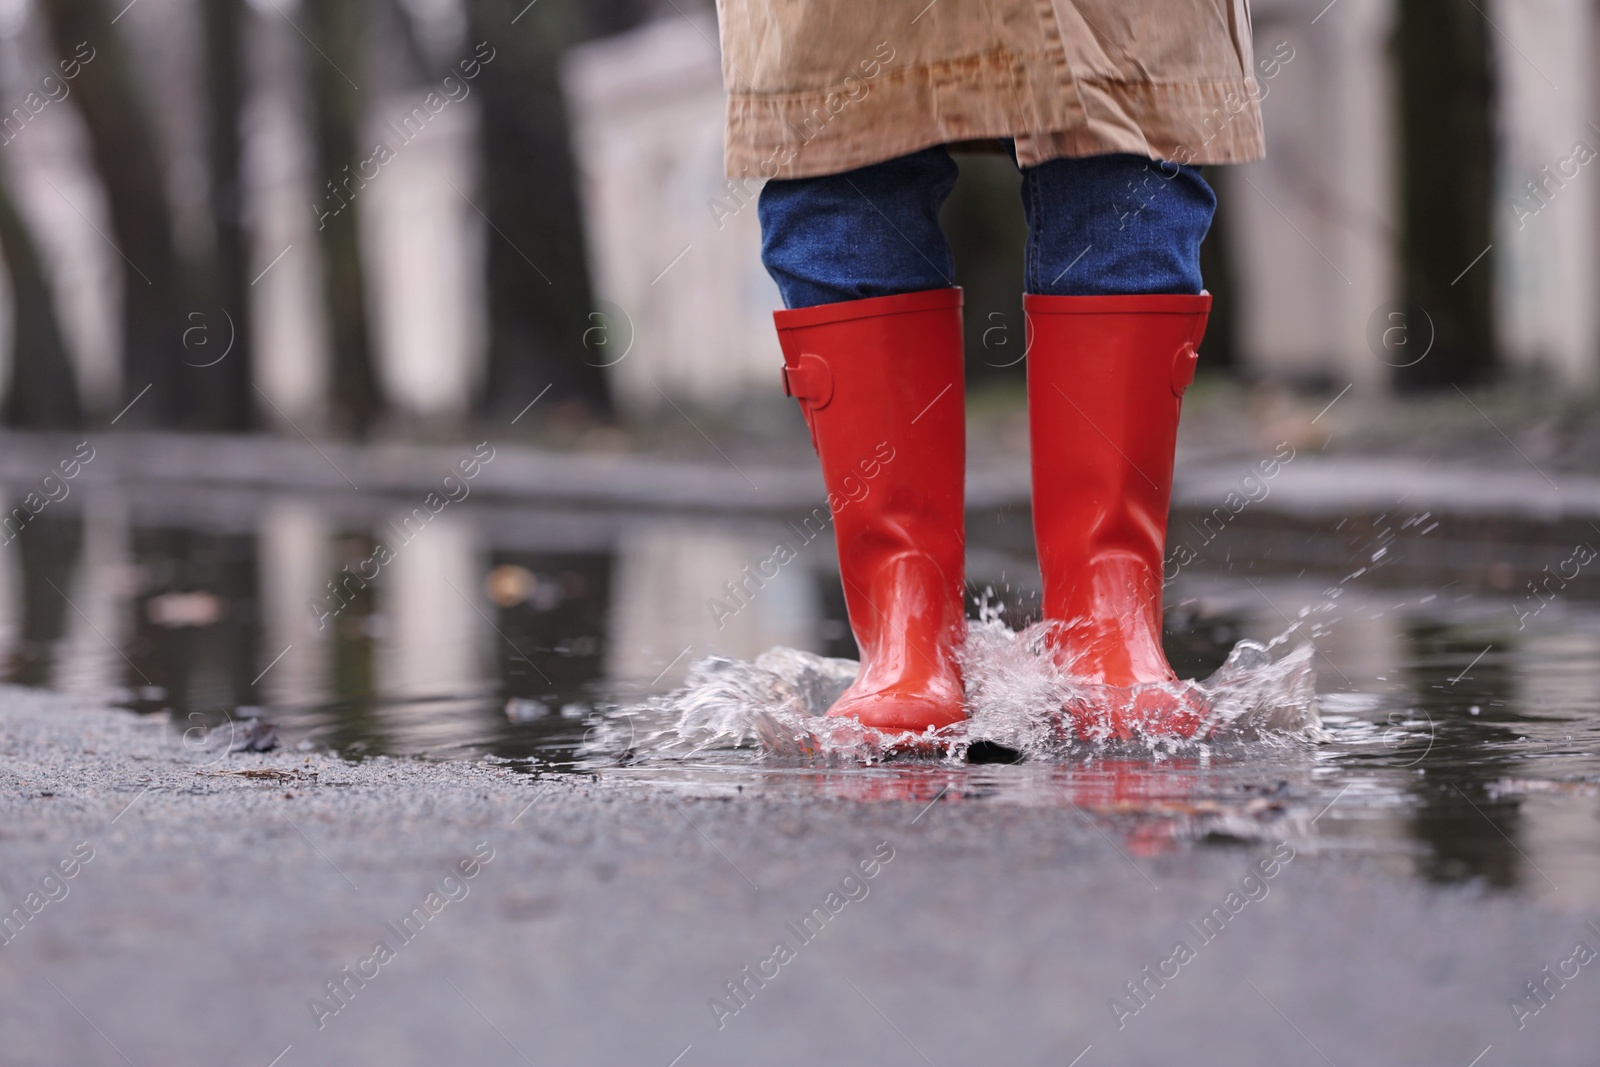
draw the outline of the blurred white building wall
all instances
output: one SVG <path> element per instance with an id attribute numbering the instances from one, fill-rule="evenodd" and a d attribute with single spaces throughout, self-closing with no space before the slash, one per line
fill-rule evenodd
<path id="1" fill-rule="evenodd" d="M 300 120 L 307 108 L 297 71 L 303 43 L 286 20 L 260 15 L 252 45 L 257 72 L 243 112 L 246 196 L 251 226 L 253 322 L 257 383 L 270 405 L 261 415 L 268 426 L 285 418 L 301 426 L 320 424 L 326 414 L 325 384 L 329 357 L 322 268 L 311 204 L 314 189 L 312 147 Z"/>
<path id="2" fill-rule="evenodd" d="M 599 303 L 588 339 L 592 362 L 611 365 L 617 403 L 632 412 L 662 405 L 662 395 L 697 403 L 729 403 L 744 395 L 777 391 L 781 358 L 770 315 L 782 302 L 760 263 L 755 181 L 745 189 L 731 190 L 722 171 L 724 104 L 716 26 L 709 20 L 673 16 L 628 33 L 572 49 L 564 61 L 563 82 L 571 113 L 592 270 Z"/>
<path id="3" fill-rule="evenodd" d="M 1523 0 L 1490 4 L 1487 9 L 1501 33 L 1492 36 L 1499 93 L 1497 186 L 1492 210 L 1502 351 L 1508 365 L 1536 365 L 1571 384 L 1590 385 L 1596 377 L 1597 242 L 1600 238 L 1595 199 L 1600 186 L 1600 111 L 1596 110 L 1595 69 L 1596 20 L 1590 0 Z M 1441 166 L 1441 180 L 1448 180 L 1448 163 Z"/>
<path id="4" fill-rule="evenodd" d="M 1252 370 L 1295 378 L 1332 378 L 1337 389 L 1351 382 L 1359 391 L 1385 387 L 1388 371 L 1366 344 L 1366 323 L 1382 303 L 1399 299 L 1396 260 L 1398 229 L 1393 143 L 1394 86 L 1388 51 L 1394 16 L 1390 0 L 1263 0 L 1253 6 L 1254 44 L 1268 146 L 1265 160 L 1243 166 L 1213 169 L 1210 174 L 1227 185 L 1240 298 L 1242 356 Z"/>
<path id="5" fill-rule="evenodd" d="M 483 369 L 486 337 L 486 308 L 483 297 L 483 217 L 472 204 L 476 172 L 477 100 L 450 101 L 416 133 L 401 124 L 416 114 L 433 89 L 419 87 L 381 102 L 364 144 L 388 146 L 395 155 L 359 195 L 369 296 L 380 377 L 390 401 L 406 411 L 426 417 L 465 417 Z"/>

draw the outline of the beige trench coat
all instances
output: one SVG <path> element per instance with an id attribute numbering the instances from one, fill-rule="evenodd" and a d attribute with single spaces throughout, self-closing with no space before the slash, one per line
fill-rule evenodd
<path id="1" fill-rule="evenodd" d="M 1059 157 L 1123 152 L 1193 163 L 1231 163 L 1259 158 L 1264 152 L 1257 80 L 1254 73 L 1248 0 L 932 0 L 717 0 L 728 106 L 725 162 L 729 177 L 791 178 L 836 173 L 939 144 L 1012 137 L 1023 167 Z"/>

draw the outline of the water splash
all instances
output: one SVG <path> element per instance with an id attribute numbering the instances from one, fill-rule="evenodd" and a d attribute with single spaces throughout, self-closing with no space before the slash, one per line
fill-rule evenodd
<path id="1" fill-rule="evenodd" d="M 1211 707 L 1200 740 L 1145 732 L 1124 743 L 1078 734 L 1062 711 L 1063 704 L 1086 692 L 1044 652 L 1046 629 L 1042 623 L 1014 632 L 991 611 L 972 623 L 961 657 L 966 685 L 968 720 L 918 738 L 916 750 L 960 763 L 979 742 L 1011 750 L 1028 759 L 1056 759 L 1091 750 L 1141 751 L 1154 758 L 1204 752 L 1216 744 L 1242 740 L 1286 744 L 1322 740 L 1309 643 L 1289 648 L 1295 627 L 1270 642 L 1240 641 L 1214 675 L 1196 684 Z M 599 713 L 578 753 L 590 765 L 696 759 L 713 753 L 744 752 L 751 759 L 849 764 L 873 763 L 906 751 L 906 735 L 884 735 L 849 718 L 826 718 L 825 711 L 856 677 L 858 663 L 779 646 L 748 662 L 718 655 L 693 664 L 684 687 L 640 704 Z"/>

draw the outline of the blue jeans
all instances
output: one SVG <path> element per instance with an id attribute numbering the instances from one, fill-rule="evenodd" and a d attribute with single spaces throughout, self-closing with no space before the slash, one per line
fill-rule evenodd
<path id="1" fill-rule="evenodd" d="M 1025 282 L 1028 293 L 1067 296 L 1200 293 L 1199 249 L 1216 207 L 1215 196 L 1197 168 L 1123 153 L 1082 158 L 1061 158 L 1023 170 L 1022 196 L 1027 226 Z M 870 297 L 887 296 L 955 285 L 953 256 L 937 216 L 955 183 L 959 169 L 946 148 L 940 146 L 835 175 L 767 182 L 759 198 L 763 261 L 789 309 Z"/>

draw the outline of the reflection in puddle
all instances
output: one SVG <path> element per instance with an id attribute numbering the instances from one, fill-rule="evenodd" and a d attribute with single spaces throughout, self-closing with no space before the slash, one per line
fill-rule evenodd
<path id="1" fill-rule="evenodd" d="M 351 511 L 347 498 L 122 495 L 88 488 L 32 524 L 0 557 L 0 646 L 7 679 L 169 717 L 177 730 L 259 715 L 277 726 L 286 747 L 331 748 L 344 754 L 506 759 L 527 773 L 583 773 L 699 795 L 749 794 L 919 803 L 933 819 L 946 804 L 1059 806 L 1067 819 L 1089 819 L 1133 857 L 1196 841 L 1310 836 L 1316 849 L 1398 867 L 1434 883 L 1473 883 L 1583 901 L 1600 894 L 1600 729 L 1600 609 L 1570 596 L 1520 623 L 1509 598 L 1440 582 L 1425 590 L 1386 584 L 1384 545 L 1360 544 L 1356 564 L 1290 578 L 1228 567 L 1221 537 L 1216 571 L 1187 567 L 1169 589 L 1169 658 L 1184 676 L 1211 676 L 1241 639 L 1263 642 L 1295 628 L 1274 662 L 1315 668 L 1321 721 L 1318 743 L 1222 736 L 1207 745 L 1159 754 L 1040 746 L 980 714 L 972 733 L 1040 757 L 1015 764 L 903 760 L 843 768 L 759 760 L 755 749 L 705 748 L 667 760 L 593 758 L 597 750 L 640 753 L 637 737 L 619 744 L 607 731 L 644 727 L 619 714 L 682 686 L 692 666 L 718 656 L 746 663 L 781 645 L 818 657 L 853 655 L 829 548 L 818 539 L 729 622 L 706 607 L 728 581 L 766 557 L 787 526 L 779 519 L 704 520 L 467 503 L 438 518 L 329 619 L 314 610 L 343 568 L 367 556 L 390 514 Z M 1036 572 L 1007 536 L 1016 523 L 972 522 L 974 591 L 1004 606 L 1006 622 L 1022 629 L 1037 598 Z"/>

